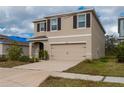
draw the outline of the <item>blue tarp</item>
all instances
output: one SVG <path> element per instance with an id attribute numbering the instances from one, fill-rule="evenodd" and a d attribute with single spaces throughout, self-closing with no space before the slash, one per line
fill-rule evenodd
<path id="1" fill-rule="evenodd" d="M 24 38 L 16 36 L 8 36 L 9 39 L 20 42 L 28 42 L 27 38 Z"/>
<path id="2" fill-rule="evenodd" d="M 87 8 L 83 6 L 82 6 L 81 6 L 77 9 L 79 10 L 83 10 Z"/>

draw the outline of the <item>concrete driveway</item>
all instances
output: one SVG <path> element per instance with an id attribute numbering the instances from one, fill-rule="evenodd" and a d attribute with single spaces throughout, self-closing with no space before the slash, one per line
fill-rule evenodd
<path id="1" fill-rule="evenodd" d="M 29 64 L 15 67 L 13 68 L 24 69 L 28 69 L 37 70 L 50 71 L 63 71 L 69 69 L 69 68 L 74 66 L 79 63 L 79 61 L 75 62 L 77 61 L 60 61 L 50 60 L 48 61 L 43 61 L 36 63 Z"/>
<path id="2" fill-rule="evenodd" d="M 0 87 L 34 87 L 39 86 L 39 84 L 45 80 L 47 78 L 53 73 L 57 71 L 61 71 L 60 72 L 69 68 L 79 63 L 80 62 L 76 62 L 62 61 L 41 61 L 41 62 L 29 64 L 27 65 L 18 66 L 13 68 L 0 68 Z"/>
<path id="3" fill-rule="evenodd" d="M 34 87 L 39 86 L 39 84 L 45 80 L 49 75 L 49 73 L 44 71 L 27 70 L 20 69 L 8 68 L 0 68 L 0 87 Z"/>

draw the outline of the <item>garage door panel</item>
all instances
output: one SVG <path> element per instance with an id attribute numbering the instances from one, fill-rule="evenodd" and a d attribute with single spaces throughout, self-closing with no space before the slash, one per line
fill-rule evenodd
<path id="1" fill-rule="evenodd" d="M 85 51 L 86 49 L 85 48 L 86 44 L 57 44 L 59 45 L 55 44 L 57 45 L 51 45 L 52 55 L 52 59 L 57 60 L 79 60 L 83 59 L 85 55 Z"/>

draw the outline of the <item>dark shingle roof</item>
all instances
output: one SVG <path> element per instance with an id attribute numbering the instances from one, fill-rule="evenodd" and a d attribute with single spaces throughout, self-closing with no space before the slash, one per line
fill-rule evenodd
<path id="1" fill-rule="evenodd" d="M 31 39 L 37 39 L 48 38 L 47 36 L 38 36 L 30 38 Z"/>

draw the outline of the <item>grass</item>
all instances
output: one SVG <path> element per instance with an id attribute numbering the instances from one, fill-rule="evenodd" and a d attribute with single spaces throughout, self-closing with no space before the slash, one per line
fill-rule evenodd
<path id="1" fill-rule="evenodd" d="M 100 82 L 91 81 L 81 80 L 67 79 L 55 77 L 50 77 L 38 86 L 43 87 L 124 87 L 124 84 L 114 83 Z"/>
<path id="2" fill-rule="evenodd" d="M 9 68 L 16 66 L 27 64 L 29 64 L 29 62 L 25 62 L 15 61 L 7 61 L 5 62 L 0 62 L 0 67 L 4 67 Z"/>
<path id="3" fill-rule="evenodd" d="M 89 61 L 82 62 L 75 66 L 65 71 L 66 72 L 72 73 L 87 74 L 97 75 L 110 76 L 119 76 L 124 77 L 124 63 L 117 63 L 117 59 L 115 58 L 111 58 L 105 59 L 104 58 L 100 59 L 91 61 L 87 60 Z"/>

